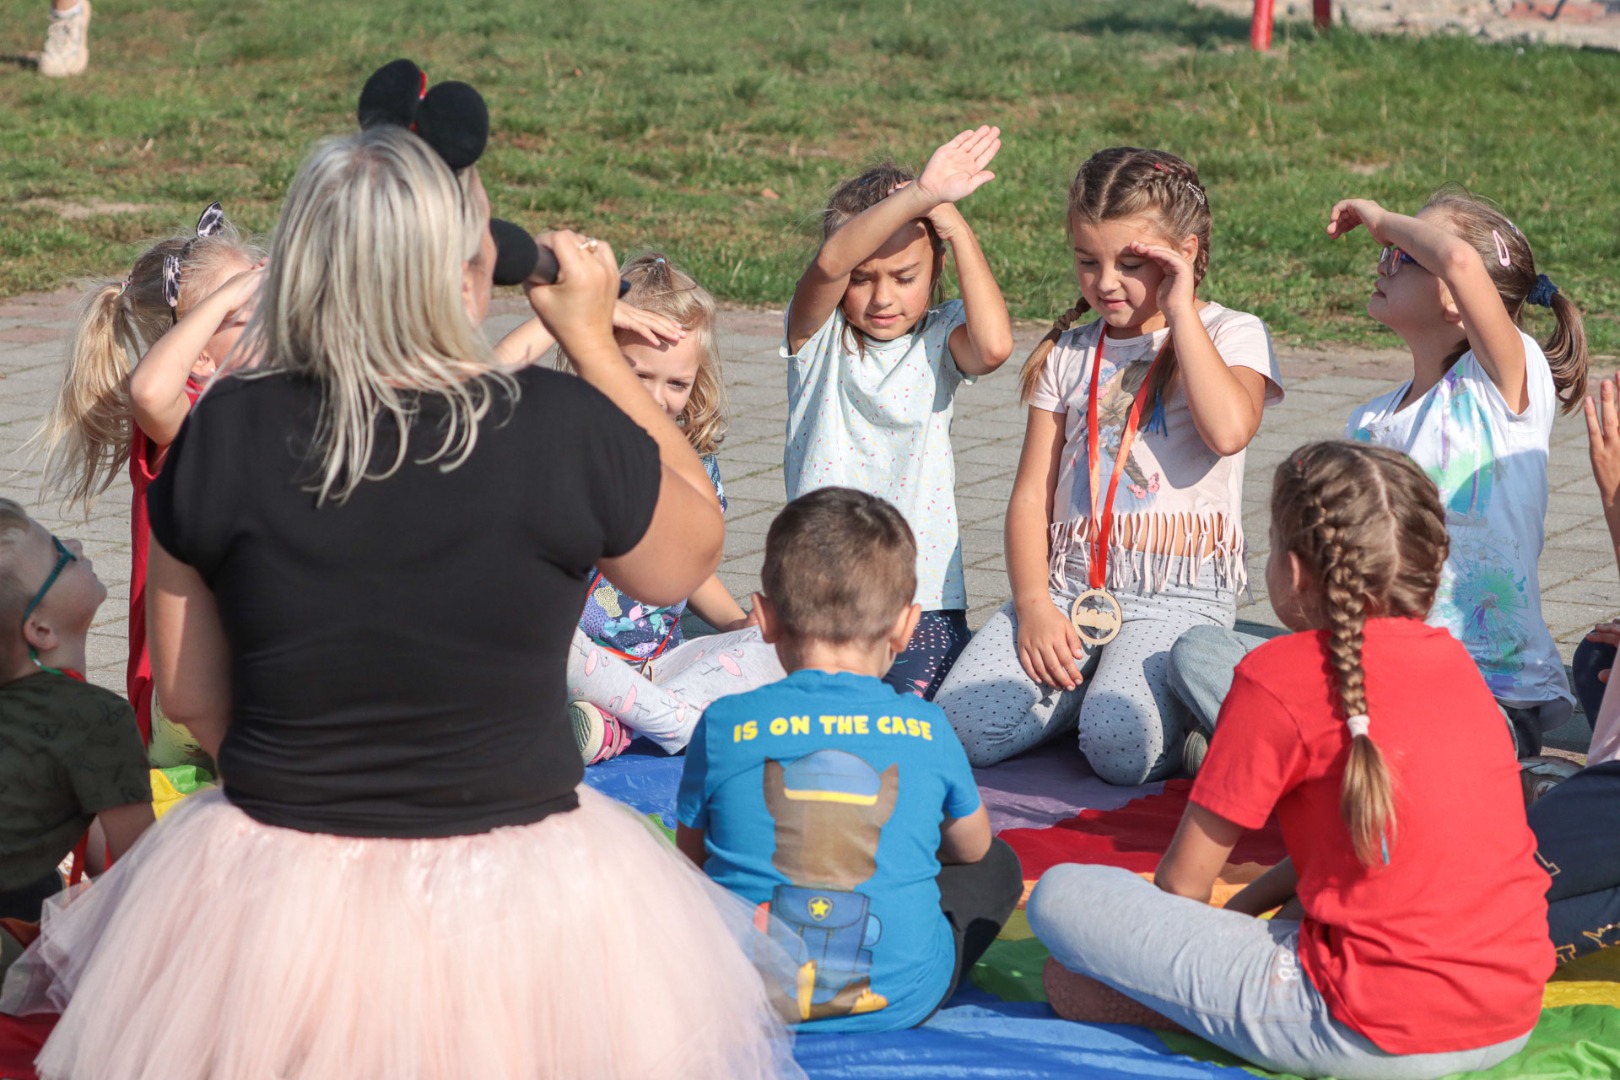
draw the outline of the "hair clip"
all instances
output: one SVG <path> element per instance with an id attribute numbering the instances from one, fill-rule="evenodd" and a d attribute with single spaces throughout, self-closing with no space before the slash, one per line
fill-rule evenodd
<path id="1" fill-rule="evenodd" d="M 1497 259 L 1500 265 L 1505 268 L 1510 267 L 1512 263 L 1510 253 L 1507 246 L 1500 233 L 1493 229 L 1491 233 L 1495 247 Z"/>
<path id="2" fill-rule="evenodd" d="M 179 255 L 165 255 L 162 269 L 163 297 L 170 310 L 177 310 L 183 266 L 196 240 L 211 237 L 222 232 L 225 226 L 225 216 L 220 202 L 216 200 L 207 206 L 198 219 L 194 237 L 186 242 Z"/>
<path id="3" fill-rule="evenodd" d="M 118 292 L 115 298 L 121 298 L 127 291 L 131 283 L 129 279 L 125 279 L 118 283 Z"/>

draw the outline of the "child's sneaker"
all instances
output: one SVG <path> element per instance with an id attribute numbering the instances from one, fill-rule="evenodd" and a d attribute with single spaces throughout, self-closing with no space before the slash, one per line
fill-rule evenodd
<path id="1" fill-rule="evenodd" d="M 1581 770 L 1580 764 L 1565 758 L 1547 755 L 1520 760 L 1521 778 L 1526 808 L 1531 806 L 1558 785 Z"/>
<path id="2" fill-rule="evenodd" d="M 571 701 L 568 707 L 576 743 L 585 764 L 589 765 L 610 759 L 623 751 L 632 739 L 628 730 L 618 718 L 606 713 L 587 701 Z"/>
<path id="3" fill-rule="evenodd" d="M 1196 778 L 1208 751 L 1209 745 L 1209 736 L 1200 726 L 1194 726 L 1186 735 L 1183 742 L 1183 771 L 1188 778 Z"/>
<path id="4" fill-rule="evenodd" d="M 91 13 L 90 0 L 80 0 L 70 12 L 60 13 L 53 9 L 50 15 L 46 42 L 39 61 L 38 72 L 44 77 L 59 78 L 81 74 L 87 68 L 88 60 L 87 36 Z"/>

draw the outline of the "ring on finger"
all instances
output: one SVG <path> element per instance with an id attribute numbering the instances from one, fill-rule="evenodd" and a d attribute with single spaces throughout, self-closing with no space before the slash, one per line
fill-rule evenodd
<path id="1" fill-rule="evenodd" d="M 599 241 L 595 238 L 588 238 L 578 244 L 578 250 L 595 252 L 599 245 Z"/>

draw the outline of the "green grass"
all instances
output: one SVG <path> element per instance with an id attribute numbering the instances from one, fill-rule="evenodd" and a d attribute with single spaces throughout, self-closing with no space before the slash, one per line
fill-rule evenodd
<path id="1" fill-rule="evenodd" d="M 473 81 L 490 100 L 496 137 L 483 169 L 497 212 L 529 225 L 585 227 L 624 250 L 661 245 L 725 300 L 782 305 L 814 245 L 816 213 L 833 183 L 885 154 L 917 167 L 937 143 L 969 123 L 997 122 L 1005 129 L 997 180 L 965 203 L 1016 316 L 1047 318 L 1076 294 L 1063 229 L 1065 187 L 1090 151 L 1119 142 L 1168 148 L 1193 160 L 1209 187 L 1216 217 L 1208 297 L 1261 313 L 1280 337 L 1299 342 L 1396 343 L 1363 313 L 1375 252 L 1367 239 L 1328 243 L 1322 225 L 1335 199 L 1357 193 L 1412 211 L 1443 181 L 1458 181 L 1501 202 L 1536 245 L 1540 264 L 1586 312 L 1595 348 L 1620 353 L 1620 54 L 1483 44 L 1459 38 L 1376 38 L 1283 25 L 1271 55 L 1248 51 L 1246 20 L 1168 0 L 995 0 L 799 0 L 769 5 L 750 0 L 425 0 L 407 7 L 337 0 L 171 0 L 161 8 L 108 1 L 95 14 L 90 73 L 60 84 L 15 67 L 0 69 L 0 288 L 4 296 L 120 271 L 139 240 L 187 224 L 214 197 L 244 226 L 268 231 L 286 183 L 317 136 L 351 129 L 353 101 L 366 74 L 395 55 L 413 56 L 437 78 Z M 0 0 L 7 52 L 39 47 L 43 0 Z M 57 204 L 137 203 L 140 212 L 64 220 Z"/>

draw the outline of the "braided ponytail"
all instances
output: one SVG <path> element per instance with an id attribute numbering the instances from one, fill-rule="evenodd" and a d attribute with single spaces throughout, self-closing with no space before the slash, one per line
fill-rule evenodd
<path id="1" fill-rule="evenodd" d="M 1319 582 L 1327 630 L 1327 656 L 1334 673 L 1339 705 L 1351 737 L 1339 805 L 1358 859 L 1367 867 L 1388 862 L 1396 831 L 1395 780 L 1371 732 L 1363 655 L 1366 619 L 1376 616 L 1425 617 L 1432 604 L 1448 549 L 1443 512 L 1433 483 L 1408 456 L 1382 447 L 1352 442 L 1320 442 L 1300 447 L 1276 469 L 1271 504 L 1276 549 L 1296 554 Z"/>
<path id="2" fill-rule="evenodd" d="M 1047 333 L 1036 345 L 1025 362 L 1020 373 L 1020 401 L 1027 404 L 1032 400 L 1047 359 L 1059 338 L 1071 328 L 1075 321 L 1091 308 L 1088 303 L 1081 295 L 1071 307 L 1056 319 Z"/>

